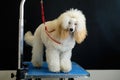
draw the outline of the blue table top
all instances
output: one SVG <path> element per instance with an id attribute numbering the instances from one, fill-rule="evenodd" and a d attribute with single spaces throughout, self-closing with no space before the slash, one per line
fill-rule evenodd
<path id="1" fill-rule="evenodd" d="M 73 62 L 72 63 L 72 70 L 71 71 L 67 73 L 61 72 L 50 72 L 48 69 L 47 63 L 45 62 L 44 62 L 42 67 L 41 68 L 37 68 L 33 67 L 32 63 L 30 62 L 25 62 L 23 63 L 28 65 L 28 69 L 25 75 L 26 78 L 72 78 L 83 77 L 87 76 L 88 78 L 90 76 L 89 72 L 88 72 L 79 65 L 77 63 Z"/>

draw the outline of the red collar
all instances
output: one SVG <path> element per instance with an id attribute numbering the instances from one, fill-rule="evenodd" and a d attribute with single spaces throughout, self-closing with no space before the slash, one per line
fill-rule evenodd
<path id="1" fill-rule="evenodd" d="M 45 26 L 45 29 L 46 33 L 50 39 L 57 43 L 58 44 L 62 44 L 60 42 L 56 40 L 52 37 L 51 37 L 49 33 L 53 32 L 54 31 L 56 30 L 48 31 L 47 26 Z"/>
<path id="2" fill-rule="evenodd" d="M 45 22 L 44 9 L 43 4 L 43 0 L 41 0 L 41 9 L 42 21 L 44 23 L 45 27 L 46 34 L 47 34 L 49 38 L 58 44 L 62 44 L 60 42 L 56 40 L 51 36 L 50 36 L 49 32 L 50 33 L 54 31 L 56 30 L 48 31 L 46 24 L 45 26 Z"/>

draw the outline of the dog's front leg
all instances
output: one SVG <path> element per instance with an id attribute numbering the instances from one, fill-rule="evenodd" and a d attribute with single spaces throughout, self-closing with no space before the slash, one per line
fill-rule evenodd
<path id="1" fill-rule="evenodd" d="M 60 67 L 63 72 L 68 72 L 72 69 L 71 65 L 72 67 L 71 62 L 71 57 L 72 53 L 70 49 L 69 51 L 63 52 L 60 57 L 60 61 L 61 59 L 60 63 L 61 61 L 60 66 Z"/>
<path id="2" fill-rule="evenodd" d="M 60 61 L 59 58 L 60 60 L 59 55 L 60 54 L 58 50 L 50 48 L 46 50 L 46 58 L 48 65 L 49 70 L 53 72 L 60 72 Z"/>

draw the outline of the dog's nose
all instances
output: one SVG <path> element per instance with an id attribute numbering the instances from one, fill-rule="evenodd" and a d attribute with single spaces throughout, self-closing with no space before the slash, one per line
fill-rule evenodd
<path id="1" fill-rule="evenodd" d="M 70 28 L 70 31 L 73 32 L 73 28 Z"/>

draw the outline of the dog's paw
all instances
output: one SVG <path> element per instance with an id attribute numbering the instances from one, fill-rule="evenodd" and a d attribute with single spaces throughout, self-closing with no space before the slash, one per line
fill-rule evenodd
<path id="1" fill-rule="evenodd" d="M 69 60 L 68 62 L 66 61 L 61 63 L 61 67 L 60 67 L 62 72 L 66 72 L 64 73 L 69 72 L 70 72 L 72 68 L 71 63 Z"/>
<path id="2" fill-rule="evenodd" d="M 31 63 L 32 61 L 33 66 L 38 68 L 42 66 L 42 62 L 34 61 L 32 59 Z"/>
<path id="3" fill-rule="evenodd" d="M 65 72 L 70 72 L 71 71 L 71 67 L 69 66 L 63 65 L 65 66 L 61 66 L 61 71 L 67 73 Z"/>
<path id="4" fill-rule="evenodd" d="M 60 66 L 54 65 L 50 65 L 48 66 L 49 70 L 49 71 L 54 72 L 60 72 Z"/>

